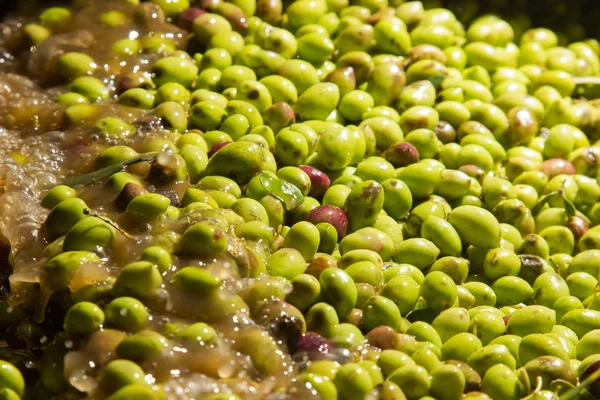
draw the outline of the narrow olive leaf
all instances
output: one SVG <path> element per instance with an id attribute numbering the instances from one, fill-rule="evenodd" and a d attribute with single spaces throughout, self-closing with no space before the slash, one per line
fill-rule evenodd
<path id="1" fill-rule="evenodd" d="M 30 362 L 35 362 L 39 359 L 29 350 L 21 349 L 11 349 L 9 345 L 3 340 L 0 343 L 0 358 L 4 360 L 14 364 Z M 30 340 L 31 331 L 23 329 L 24 332 L 20 332 L 16 333 L 17 338 L 24 340 Z"/>
<path id="2" fill-rule="evenodd" d="M 439 76 L 432 76 L 426 79 L 428 80 L 432 83 L 436 90 L 438 90 L 440 89 L 443 82 L 446 78 L 445 76 L 441 76 L 437 75 Z"/>
<path id="3" fill-rule="evenodd" d="M 548 262 L 552 267 L 556 273 L 560 274 L 560 268 L 558 264 L 556 264 L 555 260 L 554 262 L 552 258 L 548 258 Z"/>
<path id="4" fill-rule="evenodd" d="M 428 306 L 427 302 L 426 301 L 423 297 L 419 297 L 413 308 L 409 313 L 409 314 L 422 309 L 426 309 Z"/>
<path id="5" fill-rule="evenodd" d="M 567 197 L 563 195 L 564 205 L 565 211 L 568 217 L 572 217 L 577 214 L 577 210 L 575 206 Z"/>
<path id="6" fill-rule="evenodd" d="M 559 400 L 573 400 L 579 398 L 580 394 L 586 389 L 593 383 L 600 378 L 600 368 L 598 368 L 586 378 L 582 381 L 579 384 L 560 396 Z"/>
<path id="7" fill-rule="evenodd" d="M 557 191 L 548 194 L 542 197 L 534 206 L 531 210 L 532 215 L 535 216 L 540 212 L 545 205 L 549 202 L 551 198 L 560 193 Z"/>
<path id="8" fill-rule="evenodd" d="M 549 390 L 557 394 L 558 395 L 565 393 L 569 390 L 575 387 L 571 382 L 561 379 L 556 379 L 552 381 L 551 381 L 549 385 Z"/>
<path id="9" fill-rule="evenodd" d="M 142 161 L 149 162 L 153 162 L 159 153 L 144 153 L 146 154 L 141 154 L 135 157 L 121 162 L 92 172 L 87 174 L 71 177 L 66 180 L 61 184 L 71 187 L 84 186 L 88 186 L 111 176 L 114 174 L 123 170 L 128 166 Z"/>
<path id="10" fill-rule="evenodd" d="M 576 215 L 581 218 L 587 223 L 591 225 L 592 225 L 592 223 L 590 219 L 584 214 L 577 211 L 577 213 Z"/>
<path id="11" fill-rule="evenodd" d="M 423 309 L 426 309 L 428 306 L 427 302 L 421 297 L 419 297 L 419 298 L 415 304 L 415 305 L 411 311 L 409 311 L 405 317 L 406 318 L 408 318 L 413 313 Z"/>
<path id="12" fill-rule="evenodd" d="M 303 203 L 304 197 L 301 191 L 297 187 L 292 184 L 274 177 L 269 174 L 261 173 L 260 176 L 260 181 L 263 187 L 273 196 L 282 202 L 286 211 L 292 210 Z"/>

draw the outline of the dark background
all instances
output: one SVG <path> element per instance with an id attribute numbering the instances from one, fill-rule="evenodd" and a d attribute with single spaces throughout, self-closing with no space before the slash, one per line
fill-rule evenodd
<path id="1" fill-rule="evenodd" d="M 569 41 L 581 40 L 583 35 L 587 38 L 600 39 L 600 0 L 451 0 L 442 0 L 444 7 L 450 8 L 463 23 L 468 23 L 473 16 L 480 15 L 487 12 L 493 12 L 501 15 L 506 18 L 515 17 L 520 14 L 525 14 L 532 20 L 532 27 L 547 27 L 564 33 L 569 37 Z M 69 4 L 69 1 L 41 0 L 0 0 L 0 20 L 10 13 L 16 13 L 20 15 L 35 14 L 39 13 L 39 9 L 58 3 Z M 427 7 L 428 0 L 422 0 Z M 390 4 L 394 4 L 394 0 L 390 0 Z"/>

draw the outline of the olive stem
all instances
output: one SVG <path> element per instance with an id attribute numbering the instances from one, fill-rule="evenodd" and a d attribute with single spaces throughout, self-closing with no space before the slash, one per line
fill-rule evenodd
<path id="1" fill-rule="evenodd" d="M 573 80 L 576 85 L 589 84 L 596 85 L 600 85 L 600 77 L 592 76 L 583 76 L 581 77 L 574 77 Z"/>
<path id="2" fill-rule="evenodd" d="M 576 398 L 581 392 L 583 390 L 590 386 L 595 381 L 600 378 L 600 369 L 597 369 L 578 385 L 574 387 L 561 396 L 559 400 L 572 400 Z"/>
<path id="3" fill-rule="evenodd" d="M 93 217 L 98 218 L 104 222 L 108 224 L 121 233 L 122 235 L 131 240 L 134 239 L 133 236 L 121 228 L 113 222 L 95 213 L 92 213 L 90 209 L 84 209 L 84 214 L 89 215 Z"/>
<path id="4" fill-rule="evenodd" d="M 535 387 L 534 392 L 537 392 L 541 390 L 543 385 L 543 381 L 542 377 L 538 375 L 536 378 L 536 389 Z"/>
<path id="5" fill-rule="evenodd" d="M 600 284 L 598 284 L 595 289 L 595 293 L 593 295 L 592 299 L 586 308 L 589 309 L 593 304 L 596 299 L 600 294 Z"/>
<path id="6" fill-rule="evenodd" d="M 525 400 L 533 398 L 536 394 L 538 392 L 542 389 L 543 383 L 543 378 L 542 380 L 541 376 L 537 376 L 536 379 L 536 386 L 533 390 L 533 391 L 523 398 L 520 400 Z"/>
<path id="7" fill-rule="evenodd" d="M 528 373 L 523 369 L 519 369 L 519 379 L 523 384 L 525 387 L 527 393 L 529 393 L 531 390 L 531 382 Z"/>

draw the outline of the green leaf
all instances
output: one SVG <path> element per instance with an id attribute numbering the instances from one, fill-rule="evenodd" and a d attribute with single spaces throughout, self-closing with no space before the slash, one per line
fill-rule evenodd
<path id="1" fill-rule="evenodd" d="M 428 80 L 432 83 L 436 90 L 438 90 L 440 89 L 443 82 L 446 78 L 446 76 L 442 76 L 436 75 L 437 76 L 432 76 L 426 79 Z"/>
<path id="2" fill-rule="evenodd" d="M 260 176 L 260 181 L 263 187 L 273 196 L 283 203 L 285 210 L 288 211 L 297 207 L 303 203 L 304 197 L 302 193 L 296 186 L 292 184 L 274 177 L 269 174 L 261 173 Z"/>
<path id="3" fill-rule="evenodd" d="M 560 395 L 565 393 L 575 387 L 571 382 L 561 379 L 556 379 L 552 381 L 551 381 L 549 385 L 549 390 L 550 390 L 560 396 Z"/>
<path id="4" fill-rule="evenodd" d="M 565 207 L 565 211 L 568 217 L 572 217 L 572 216 L 576 215 L 577 210 L 575 206 L 567 197 L 563 195 L 563 198 Z"/>
<path id="5" fill-rule="evenodd" d="M 427 302 L 424 298 L 420 297 L 419 297 L 412 310 L 410 311 L 413 312 L 423 309 L 426 309 L 428 306 Z"/>
<path id="6" fill-rule="evenodd" d="M 128 166 L 142 161 L 149 162 L 153 162 L 159 153 L 144 153 L 146 154 L 141 154 L 135 157 L 121 162 L 95 171 L 87 174 L 71 177 L 66 180 L 61 184 L 71 187 L 84 186 L 88 186 L 111 176 L 114 174 L 123 170 Z"/>
<path id="7" fill-rule="evenodd" d="M 557 191 L 548 194 L 542 197 L 535 205 L 531 210 L 533 216 L 536 216 L 542 209 L 550 200 L 551 198 L 560 193 Z"/>
<path id="8" fill-rule="evenodd" d="M 579 398 L 582 393 L 586 389 L 593 383 L 600 378 L 600 368 L 592 373 L 585 379 L 576 386 L 572 388 L 562 395 L 560 396 L 559 400 L 574 400 Z"/>
<path id="9" fill-rule="evenodd" d="M 550 257 L 549 259 L 548 257 L 548 263 L 553 267 L 554 271 L 560 275 L 560 271 L 559 267 L 554 260 Z"/>

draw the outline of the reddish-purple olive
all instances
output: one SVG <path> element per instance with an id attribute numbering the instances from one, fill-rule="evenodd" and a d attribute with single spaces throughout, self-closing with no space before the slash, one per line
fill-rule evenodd
<path id="1" fill-rule="evenodd" d="M 211 157 L 218 151 L 222 148 L 232 143 L 233 142 L 222 142 L 215 144 L 209 151 L 207 155 L 208 155 L 209 159 Z"/>
<path id="2" fill-rule="evenodd" d="M 411 164 L 418 162 L 420 158 L 418 149 L 413 145 L 407 142 L 403 142 L 399 143 L 396 143 L 392 145 L 387 149 L 383 152 L 382 156 L 396 168 L 404 167 Z"/>
<path id="3" fill-rule="evenodd" d="M 301 169 L 308 175 L 311 181 L 311 188 L 309 194 L 312 197 L 319 197 L 323 195 L 329 188 L 331 184 L 329 177 L 323 172 L 316 168 L 309 166 L 304 165 L 299 167 Z"/>
<path id="4" fill-rule="evenodd" d="M 315 332 L 307 332 L 302 334 L 296 345 L 296 352 L 308 352 L 329 353 L 333 352 L 334 348 L 333 343 L 324 337 L 319 334 Z"/>
<path id="5" fill-rule="evenodd" d="M 180 13 L 177 19 L 177 25 L 181 28 L 187 31 L 191 31 L 192 29 L 194 19 L 200 15 L 201 15 L 207 12 L 200 8 L 193 8 L 193 7 L 185 10 Z"/>
<path id="6" fill-rule="evenodd" d="M 286 344 L 290 352 L 294 352 L 300 339 L 302 338 L 302 327 L 303 321 L 296 317 L 282 313 L 282 314 L 273 319 L 267 326 L 268 331 L 270 332 L 271 336 Z"/>
<path id="7" fill-rule="evenodd" d="M 344 238 L 347 233 L 348 227 L 348 219 L 346 213 L 339 207 L 331 205 L 324 205 L 316 208 L 309 212 L 305 220 L 315 225 L 322 222 L 330 223 L 336 229 L 338 236 L 338 240 Z"/>
<path id="8" fill-rule="evenodd" d="M 155 193 L 162 195 L 166 197 L 170 200 L 170 205 L 173 207 L 179 207 L 180 200 L 178 195 L 176 191 L 174 190 L 162 190 Z"/>
<path id="9" fill-rule="evenodd" d="M 564 159 L 558 158 L 553 158 L 544 161 L 541 167 L 541 171 L 550 179 L 558 175 L 564 174 L 567 175 L 574 175 L 576 172 L 575 168 L 572 163 Z"/>

